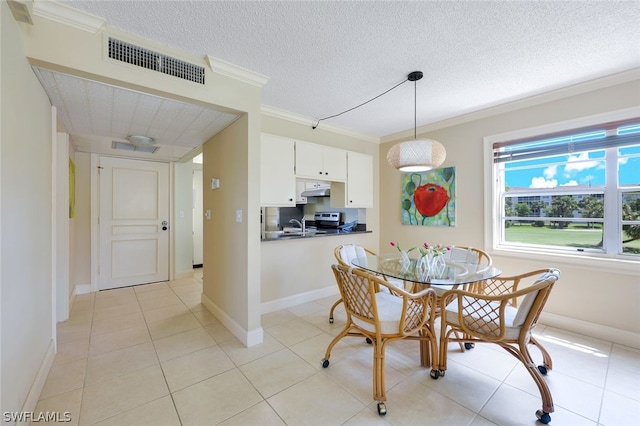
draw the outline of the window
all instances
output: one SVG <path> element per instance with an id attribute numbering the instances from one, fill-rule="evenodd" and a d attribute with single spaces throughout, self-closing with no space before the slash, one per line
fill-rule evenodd
<path id="1" fill-rule="evenodd" d="M 640 117 L 565 128 L 559 131 L 534 134 L 512 138 L 506 136 L 484 138 L 491 153 L 492 205 L 490 229 L 494 248 L 523 249 L 552 252 L 562 251 L 593 256 L 620 257 L 632 260 L 640 260 Z"/>

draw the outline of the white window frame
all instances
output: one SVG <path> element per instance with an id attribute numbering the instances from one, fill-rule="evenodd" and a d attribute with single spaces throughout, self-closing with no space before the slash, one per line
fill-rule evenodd
<path id="1" fill-rule="evenodd" d="M 596 125 L 602 123 L 632 119 L 640 116 L 640 106 L 621 110 L 555 123 L 483 137 L 484 169 L 484 186 L 486 194 L 484 204 L 484 246 L 491 254 L 526 259 L 535 259 L 547 262 L 558 260 L 570 261 L 572 264 L 609 269 L 624 273 L 640 273 L 640 261 L 634 257 L 601 253 L 579 252 L 569 252 L 563 249 L 558 249 L 538 247 L 522 247 L 501 245 L 500 226 L 496 226 L 501 219 L 501 206 L 499 194 L 499 181 L 493 159 L 493 144 L 528 138 L 554 133 L 559 133 Z"/>

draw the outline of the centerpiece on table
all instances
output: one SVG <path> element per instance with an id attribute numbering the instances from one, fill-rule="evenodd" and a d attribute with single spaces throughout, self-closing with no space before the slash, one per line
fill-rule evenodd
<path id="1" fill-rule="evenodd" d="M 409 255 L 410 252 L 416 249 L 416 247 L 413 247 L 407 250 L 402 250 L 398 243 L 393 242 L 389 242 L 391 246 L 397 248 L 397 249 L 400 253 L 401 257 L 400 260 L 400 264 L 404 272 L 405 271 L 406 272 L 410 266 L 411 262 Z"/>
<path id="2" fill-rule="evenodd" d="M 440 273 L 446 265 L 445 260 L 445 254 L 451 249 L 440 244 L 436 245 L 435 246 L 425 242 L 422 247 L 419 248 L 420 254 L 420 258 L 417 263 L 417 268 L 423 271 L 428 271 L 433 275 Z"/>

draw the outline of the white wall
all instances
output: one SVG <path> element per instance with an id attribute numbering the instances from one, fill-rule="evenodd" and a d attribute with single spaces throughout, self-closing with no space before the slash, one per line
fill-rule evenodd
<path id="1" fill-rule="evenodd" d="M 0 265 L 1 383 L 0 412 L 34 409 L 43 382 L 38 382 L 46 376 L 53 354 L 53 332 L 54 328 L 52 306 L 52 197 L 51 193 L 52 163 L 52 124 L 51 109 L 48 98 L 25 59 L 24 38 L 24 25 L 15 22 L 5 2 L 0 2 L 0 36 L 1 42 L 0 89 L 1 95 L 0 112 Z"/>

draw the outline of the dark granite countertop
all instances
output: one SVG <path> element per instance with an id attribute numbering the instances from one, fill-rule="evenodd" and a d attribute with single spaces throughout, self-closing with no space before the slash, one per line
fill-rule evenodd
<path id="1" fill-rule="evenodd" d="M 337 229 L 323 229 L 316 233 L 310 232 L 300 235 L 299 233 L 289 234 L 286 233 L 274 238 L 262 238 L 261 240 L 262 242 L 269 241 L 290 240 L 295 239 L 303 239 L 324 237 L 328 237 L 340 235 L 346 235 L 359 234 L 370 233 L 373 231 L 367 231 L 366 228 L 359 230 L 356 226 L 356 230 L 350 231 L 344 231 Z"/>

